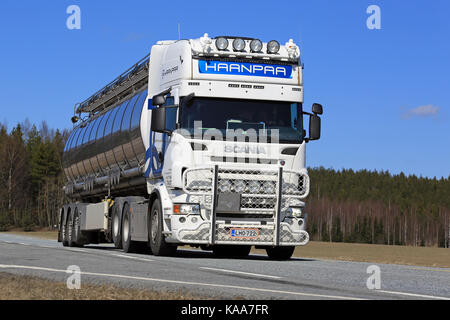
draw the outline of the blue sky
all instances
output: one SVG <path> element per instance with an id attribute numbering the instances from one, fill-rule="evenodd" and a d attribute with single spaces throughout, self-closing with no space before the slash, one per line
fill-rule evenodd
<path id="1" fill-rule="evenodd" d="M 417 1 L 412 2 L 370 0 L 337 1 L 333 0 L 267 2 L 257 1 L 119 1 L 83 0 L 36 1 L 2 0 L 0 15 L 0 85 L 1 121 L 6 122 L 10 128 L 27 117 L 33 124 L 45 120 L 52 128 L 71 128 L 70 120 L 74 104 L 83 100 L 148 53 L 157 40 L 178 39 L 178 23 L 181 23 L 181 38 L 196 38 L 207 32 L 210 36 L 225 35 L 239 35 L 259 38 L 265 41 L 275 39 L 283 43 L 292 38 L 300 45 L 304 64 L 305 106 L 309 110 L 314 101 L 324 105 L 322 140 L 308 144 L 307 155 L 308 166 L 378 170 L 387 170 L 396 174 L 400 172 L 438 178 L 450 176 L 450 115 L 449 111 L 450 79 L 450 4 L 449 0 Z M 381 30 L 370 30 L 366 27 L 367 7 L 373 4 L 381 8 Z M 68 30 L 66 8 L 74 3 L 81 8 L 81 30 Z"/>

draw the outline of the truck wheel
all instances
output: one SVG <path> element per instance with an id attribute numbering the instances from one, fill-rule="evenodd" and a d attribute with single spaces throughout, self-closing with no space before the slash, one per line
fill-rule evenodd
<path id="1" fill-rule="evenodd" d="M 169 256 L 174 255 L 177 249 L 177 246 L 166 243 L 163 233 L 163 215 L 161 207 L 160 201 L 161 200 L 157 199 L 153 202 L 150 213 L 148 216 L 148 231 L 150 247 L 153 254 L 157 256 Z"/>
<path id="2" fill-rule="evenodd" d="M 112 220 L 112 236 L 115 248 L 121 249 L 122 247 L 122 240 L 120 218 L 119 209 L 118 207 L 114 207 L 113 211 Z"/>
<path id="3" fill-rule="evenodd" d="M 131 240 L 131 223 L 130 208 L 128 203 L 125 203 L 124 208 L 123 206 L 122 223 L 122 233 L 121 231 L 122 239 L 122 243 L 123 251 L 127 253 L 137 252 L 138 246 L 136 242 Z"/>
<path id="4" fill-rule="evenodd" d="M 74 214 L 72 224 L 72 236 L 74 244 L 74 246 L 83 246 L 82 239 L 81 229 L 80 222 L 80 217 L 79 212 L 77 207 L 74 212 Z"/>
<path id="5" fill-rule="evenodd" d="M 295 248 L 295 246 L 280 246 L 278 247 L 270 247 L 266 248 L 266 251 L 269 258 L 275 260 L 289 260 L 292 256 L 294 252 Z"/>
<path id="6" fill-rule="evenodd" d="M 73 225 L 74 216 L 72 212 L 70 212 L 67 220 L 66 229 L 68 246 L 70 247 L 74 247 L 76 245 L 74 240 Z"/>
<path id="7" fill-rule="evenodd" d="M 230 257 L 240 258 L 247 257 L 250 252 L 251 248 L 251 246 L 247 245 L 217 245 L 212 248 L 214 254 L 219 257 Z"/>

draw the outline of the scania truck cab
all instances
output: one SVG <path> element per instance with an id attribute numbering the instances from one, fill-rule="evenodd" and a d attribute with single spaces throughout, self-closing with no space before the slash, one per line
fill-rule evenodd
<path id="1" fill-rule="evenodd" d="M 320 138 L 322 106 L 314 103 L 311 113 L 303 110 L 303 81 L 299 47 L 291 40 L 282 45 L 277 41 L 264 42 L 253 38 L 222 36 L 211 38 L 206 34 L 197 39 L 156 42 L 149 55 L 77 107 L 73 120 L 75 127 L 68 139 L 64 154 L 63 163 L 68 182 L 64 190 L 71 201 L 61 209 L 59 240 L 65 245 L 73 246 L 108 241 L 127 252 L 145 248 L 157 255 L 173 255 L 178 246 L 189 245 L 212 251 L 218 255 L 233 256 L 247 256 L 252 246 L 266 249 L 269 258 L 287 259 L 292 256 L 295 246 L 307 245 L 309 238 L 306 228 L 305 199 L 309 194 L 310 183 L 305 164 L 305 143 Z M 304 123 L 308 115 L 308 135 Z"/>

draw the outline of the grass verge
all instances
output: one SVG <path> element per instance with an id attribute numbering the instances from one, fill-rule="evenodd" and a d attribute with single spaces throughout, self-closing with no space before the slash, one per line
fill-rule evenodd
<path id="1" fill-rule="evenodd" d="M 196 300 L 215 299 L 208 297 L 196 295 L 186 292 L 166 292 L 150 290 L 143 290 L 127 288 L 121 288 L 110 285 L 98 285 L 82 284 L 79 290 L 69 290 L 64 282 L 57 282 L 30 276 L 18 276 L 0 271 L 0 300 Z"/>

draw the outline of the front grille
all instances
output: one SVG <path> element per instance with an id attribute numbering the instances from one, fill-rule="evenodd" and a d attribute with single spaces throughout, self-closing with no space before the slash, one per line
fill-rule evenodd
<path id="1" fill-rule="evenodd" d="M 219 168 L 218 175 L 218 193 L 235 193 L 240 194 L 240 209 L 243 213 L 252 214 L 250 213 L 272 215 L 276 209 L 277 202 L 278 180 L 278 170 L 273 170 L 251 169 L 247 170 L 226 168 Z M 213 186 L 214 168 L 196 168 L 186 170 L 184 176 L 184 191 L 190 195 L 196 195 L 199 202 L 207 208 L 211 209 L 211 198 L 213 190 Z M 307 196 L 309 192 L 309 178 L 307 174 L 303 173 L 285 170 L 283 173 L 283 179 L 281 203 L 282 211 L 286 210 L 297 199 L 301 199 Z"/>

